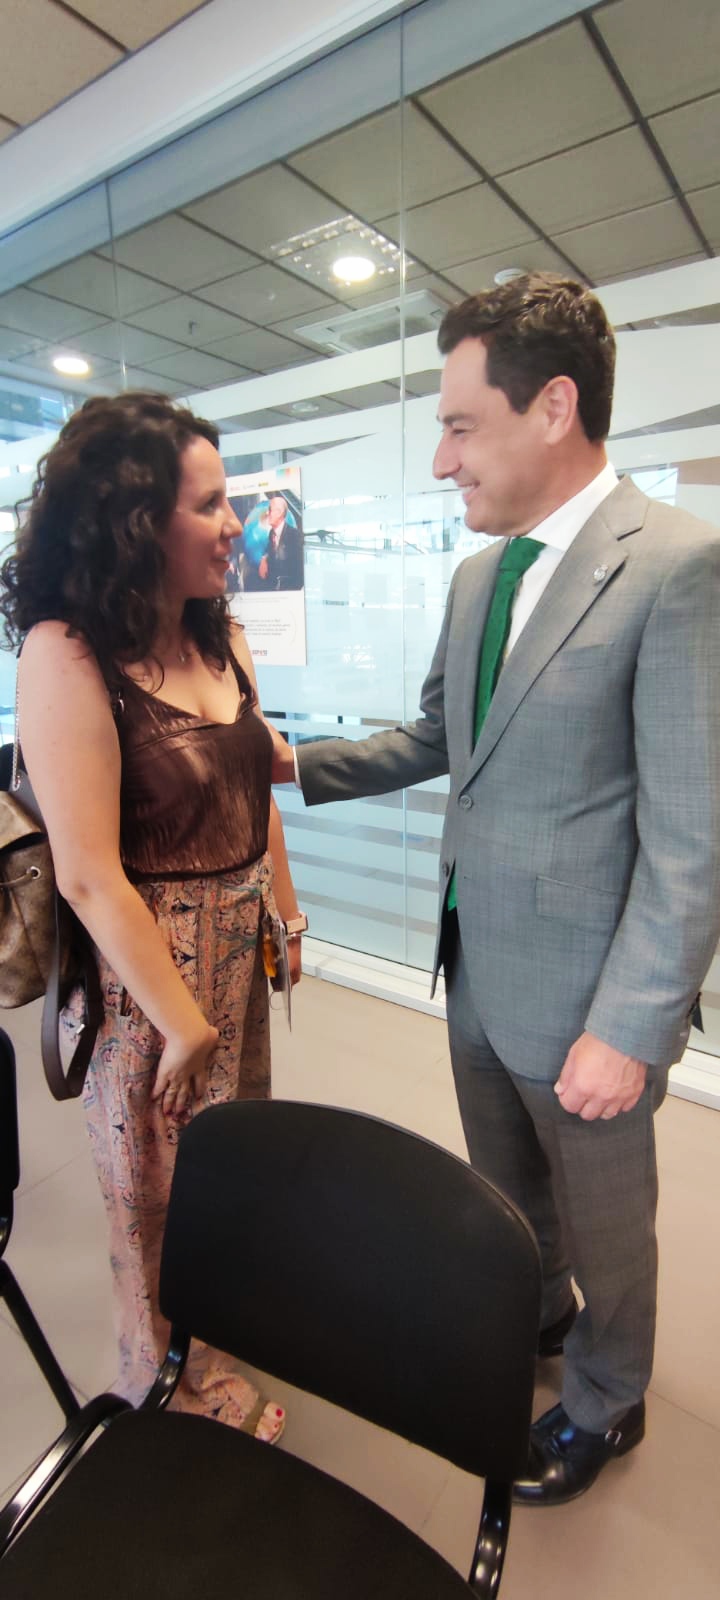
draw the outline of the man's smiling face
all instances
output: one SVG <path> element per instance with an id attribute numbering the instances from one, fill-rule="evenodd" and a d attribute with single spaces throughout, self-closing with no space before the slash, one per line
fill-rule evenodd
<path id="1" fill-rule="evenodd" d="M 439 418 L 444 434 L 434 457 L 433 472 L 438 479 L 452 478 L 462 492 L 466 507 L 465 522 L 472 530 L 498 536 L 520 535 L 535 527 L 545 514 L 544 491 L 548 463 L 546 391 L 541 390 L 524 414 L 514 410 L 503 391 L 486 383 L 487 349 L 480 338 L 466 338 L 448 354 L 442 377 Z"/>

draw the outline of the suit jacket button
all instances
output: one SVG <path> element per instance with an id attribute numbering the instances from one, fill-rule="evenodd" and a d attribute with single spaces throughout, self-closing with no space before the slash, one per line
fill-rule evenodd
<path id="1" fill-rule="evenodd" d="M 459 799 L 459 805 L 464 810 L 472 809 L 473 803 L 472 797 L 468 794 L 462 794 Z"/>
<path id="2" fill-rule="evenodd" d="M 448 877 L 450 869 L 448 861 L 443 861 L 441 865 L 441 869 L 443 877 Z"/>

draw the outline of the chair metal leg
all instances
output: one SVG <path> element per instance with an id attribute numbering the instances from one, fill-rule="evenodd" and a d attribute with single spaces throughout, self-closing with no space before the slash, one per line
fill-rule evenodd
<path id="1" fill-rule="evenodd" d="M 507 1545 L 512 1505 L 512 1484 L 487 1480 L 480 1525 L 469 1581 L 473 1591 L 486 1600 L 495 1600 L 499 1588 Z"/>
<path id="2" fill-rule="evenodd" d="M 18 1328 L 68 1422 L 79 1411 L 80 1406 L 24 1295 L 6 1261 L 0 1261 L 0 1299 L 4 1300 Z"/>

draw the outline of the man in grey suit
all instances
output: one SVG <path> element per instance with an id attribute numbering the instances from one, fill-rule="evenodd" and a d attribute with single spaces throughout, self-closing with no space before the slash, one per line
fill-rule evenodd
<path id="1" fill-rule="evenodd" d="M 632 1448 L 644 1436 L 644 1395 L 652 1368 L 656 1294 L 656 1169 L 652 1116 L 666 1092 L 668 1068 L 684 1051 L 694 1007 L 720 932 L 720 532 L 641 494 L 630 480 L 618 481 L 604 454 L 612 401 L 614 339 L 597 298 L 572 281 L 534 273 L 449 310 L 438 335 L 445 356 L 434 473 L 462 489 L 468 527 L 499 536 L 498 543 L 460 564 L 450 588 L 445 619 L 415 723 L 359 742 L 312 743 L 298 749 L 299 780 L 308 804 L 388 791 L 450 772 L 450 791 L 441 851 L 443 903 L 436 966 L 444 962 L 452 1065 L 470 1160 L 527 1214 L 536 1232 L 543 1261 L 544 1303 L 539 1355 L 564 1353 L 562 1401 L 533 1426 L 527 1475 L 514 1492 L 523 1503 L 554 1504 L 583 1493 L 607 1462 Z M 291 778 L 290 754 L 276 758 L 276 780 Z M 585 1298 L 578 1313 L 570 1276 Z"/>

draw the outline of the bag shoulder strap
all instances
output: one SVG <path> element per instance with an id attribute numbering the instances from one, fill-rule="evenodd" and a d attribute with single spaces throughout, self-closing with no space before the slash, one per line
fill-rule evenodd
<path id="1" fill-rule="evenodd" d="M 74 1098 L 80 1095 L 104 1011 L 102 994 L 96 961 L 85 929 L 55 889 L 55 935 L 53 952 L 43 1007 L 41 1026 L 41 1055 L 47 1083 L 56 1101 Z M 63 1068 L 59 1047 L 58 1020 L 62 1004 L 61 987 L 61 954 L 64 934 L 71 930 L 81 956 L 81 971 L 79 978 L 85 993 L 85 1017 L 78 1030 L 77 1042 L 67 1069 Z"/>
<path id="2" fill-rule="evenodd" d="M 87 931 L 55 887 L 54 898 L 54 942 L 41 1020 L 41 1057 L 48 1086 L 55 1100 L 64 1100 L 80 1096 L 104 1010 L 97 966 Z M 61 1060 L 58 1031 L 58 1019 L 62 1005 L 61 984 L 63 936 L 71 937 L 80 955 L 80 981 L 85 991 L 85 1019 L 78 1032 L 78 1040 L 66 1071 Z M 28 775 L 23 766 L 19 740 L 18 686 L 16 678 L 15 717 L 11 789 L 32 820 L 46 836 L 47 830 Z"/>

